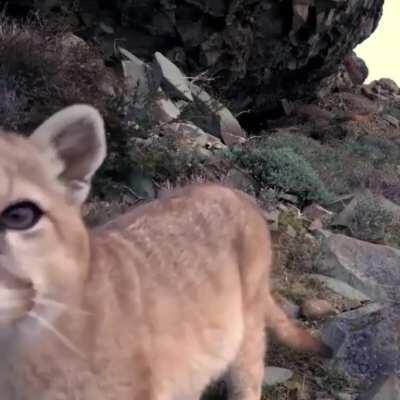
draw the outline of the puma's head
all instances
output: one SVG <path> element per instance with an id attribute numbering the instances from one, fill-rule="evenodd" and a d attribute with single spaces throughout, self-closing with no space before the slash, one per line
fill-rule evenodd
<path id="1" fill-rule="evenodd" d="M 95 109 L 87 105 L 75 105 L 66 108 L 51 117 L 35 130 L 31 136 L 27 138 L 14 134 L 1 132 L 0 138 L 0 327 L 27 318 L 37 315 L 52 317 L 56 307 L 51 308 L 52 312 L 48 313 L 45 303 L 50 301 L 62 303 L 75 297 L 88 271 L 89 245 L 87 232 L 81 219 L 80 209 L 89 192 L 92 177 L 105 158 L 106 148 L 103 120 Z"/>

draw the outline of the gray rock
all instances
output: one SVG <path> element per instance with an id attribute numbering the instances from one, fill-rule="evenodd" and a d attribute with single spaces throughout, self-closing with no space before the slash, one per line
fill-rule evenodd
<path id="1" fill-rule="evenodd" d="M 321 339 L 334 350 L 335 357 L 329 361 L 327 367 L 339 369 L 349 376 L 358 380 L 362 383 L 368 383 L 385 375 L 400 370 L 400 344 L 398 340 L 398 327 L 400 323 L 400 309 L 399 305 L 385 307 L 374 302 L 358 309 L 341 314 L 325 323 L 321 330 Z"/>
<path id="2" fill-rule="evenodd" d="M 139 199 L 154 199 L 156 196 L 156 189 L 152 179 L 148 176 L 141 173 L 137 171 L 130 171 L 127 175 L 126 179 L 128 188 L 130 193 L 135 197 Z"/>
<path id="3" fill-rule="evenodd" d="M 393 375 L 388 376 L 383 376 L 375 380 L 368 390 L 367 390 L 359 396 L 357 400 L 400 400 L 400 377 Z"/>
<path id="4" fill-rule="evenodd" d="M 192 124 L 184 122 L 174 122 L 166 125 L 164 129 L 167 134 L 175 135 L 181 137 L 181 144 L 184 146 L 188 146 L 197 149 L 201 148 L 209 150 L 217 150 L 226 149 L 226 146 L 217 138 L 212 135 L 208 134 L 198 127 Z"/>
<path id="5" fill-rule="evenodd" d="M 72 33 L 67 33 L 62 37 L 61 42 L 61 43 L 64 47 L 69 48 L 71 48 L 79 46 L 83 46 L 87 47 L 87 45 L 85 41 L 81 38 Z"/>
<path id="6" fill-rule="evenodd" d="M 328 288 L 334 292 L 344 297 L 349 300 L 353 301 L 364 302 L 370 299 L 363 293 L 344 282 L 339 280 L 322 275 L 318 274 L 308 274 L 307 276 L 311 279 L 319 282 L 324 284 Z"/>
<path id="7" fill-rule="evenodd" d="M 396 94 L 400 92 L 400 88 L 399 88 L 394 80 L 387 78 L 382 78 L 378 81 L 381 87 L 389 92 Z"/>
<path id="8" fill-rule="evenodd" d="M 276 367 L 272 366 L 267 366 L 264 371 L 264 377 L 263 384 L 269 386 L 273 386 L 279 384 L 284 383 L 291 379 L 294 373 L 290 370 L 283 368 Z"/>
<path id="9" fill-rule="evenodd" d="M 310 320 L 322 320 L 337 314 L 337 310 L 326 300 L 322 299 L 316 299 L 312 298 L 310 299 L 306 299 L 302 302 L 301 307 L 301 315 Z"/>
<path id="10" fill-rule="evenodd" d="M 205 90 L 194 84 L 189 84 L 194 98 L 201 112 L 209 115 L 209 124 L 207 131 L 216 136 L 221 137 L 224 143 L 230 146 L 235 144 L 245 142 L 246 135 L 244 131 L 237 120 L 227 108 L 208 94 Z M 204 118 L 202 114 L 200 118 Z"/>
<path id="11" fill-rule="evenodd" d="M 300 307 L 296 304 L 290 300 L 283 296 L 277 293 L 274 296 L 279 303 L 280 307 L 281 306 L 285 313 L 289 318 L 296 319 L 300 317 Z"/>
<path id="12" fill-rule="evenodd" d="M 264 211 L 264 216 L 269 225 L 270 230 L 274 231 L 278 231 L 279 229 L 279 222 L 280 210 L 276 209 L 274 210 L 268 211 Z"/>
<path id="13" fill-rule="evenodd" d="M 386 246 L 378 245 L 354 239 L 343 235 L 335 234 L 321 241 L 321 252 L 317 262 L 317 271 L 321 273 L 345 282 L 363 293 L 368 297 L 376 301 L 391 302 L 398 302 L 400 299 L 400 292 L 398 288 L 400 287 L 400 250 Z"/>
<path id="14" fill-rule="evenodd" d="M 333 235 L 334 234 L 330 231 L 325 229 L 317 229 L 312 232 L 312 233 L 315 238 L 319 240 L 323 240 Z"/>
<path id="15" fill-rule="evenodd" d="M 100 22 L 99 25 L 99 29 L 104 33 L 109 35 L 113 35 L 115 32 L 113 27 L 109 25 L 104 22 Z"/>
<path id="16" fill-rule="evenodd" d="M 145 63 L 128 51 L 122 48 L 119 48 L 120 53 L 126 58 L 126 60 L 122 60 L 121 63 L 126 86 L 130 93 L 129 94 L 135 98 L 135 105 L 139 107 L 144 107 L 147 103 L 147 99 L 150 92 L 150 84 L 149 82 L 150 70 L 147 64 Z"/>
<path id="17" fill-rule="evenodd" d="M 189 87 L 189 82 L 187 78 L 181 71 L 178 67 L 162 54 L 159 52 L 154 53 L 155 65 L 158 66 L 161 75 L 164 81 L 168 85 L 169 89 L 174 91 L 176 95 L 185 100 L 193 101 L 193 97 L 191 91 Z"/>
<path id="18" fill-rule="evenodd" d="M 303 213 L 304 216 L 310 220 L 313 221 L 316 219 L 320 219 L 322 221 L 326 220 L 332 217 L 333 213 L 316 203 L 313 203 L 308 206 L 304 208 Z"/>
<path id="19" fill-rule="evenodd" d="M 383 116 L 382 114 L 382 118 L 386 121 L 391 125 L 396 128 L 399 128 L 400 126 L 400 122 L 397 118 L 393 116 L 388 114 L 384 114 Z"/>
<path id="20" fill-rule="evenodd" d="M 278 197 L 280 200 L 284 200 L 290 203 L 294 204 L 298 204 L 299 198 L 295 195 L 284 193 L 280 193 L 278 196 Z"/>
<path id="21" fill-rule="evenodd" d="M 331 79 L 350 50 L 370 36 L 377 26 L 382 13 L 383 0 L 360 0 L 344 1 L 332 0 L 308 1 L 290 0 L 281 1 L 273 0 L 187 0 L 183 1 L 169 0 L 120 0 L 106 3 L 112 18 L 105 21 L 115 29 L 115 38 L 124 38 L 134 53 L 149 59 L 157 49 L 162 49 L 166 55 L 179 46 L 186 55 L 179 66 L 188 74 L 194 75 L 207 69 L 215 80 L 215 87 L 220 88 L 223 97 L 235 102 L 235 110 L 247 111 L 263 120 L 268 116 L 269 111 L 276 110 L 282 98 L 299 99 L 308 98 L 323 91 L 329 92 Z M 83 0 L 76 3 L 77 13 L 82 20 L 88 14 L 88 25 L 106 20 L 101 15 L 106 11 L 99 7 L 99 1 Z M 21 10 L 41 5 L 45 0 L 12 0 L 13 7 L 20 5 Z M 59 1 L 67 10 L 71 1 Z M 288 73 L 288 67 L 294 70 L 292 74 Z M 326 78 L 328 83 L 321 82 L 321 78 Z M 305 68 L 308 74 L 300 74 Z"/>
<path id="22" fill-rule="evenodd" d="M 180 116 L 181 112 L 179 108 L 170 99 L 166 97 L 160 89 L 160 94 L 157 99 L 155 99 L 151 107 L 152 114 L 156 120 L 162 123 L 167 123 L 176 120 Z"/>

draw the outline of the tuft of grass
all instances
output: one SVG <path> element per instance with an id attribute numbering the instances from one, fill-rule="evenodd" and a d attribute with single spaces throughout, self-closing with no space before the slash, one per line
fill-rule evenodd
<path id="1" fill-rule="evenodd" d="M 335 369 L 323 368 L 316 370 L 316 381 L 319 387 L 325 391 L 331 394 L 335 395 L 346 390 L 353 389 L 355 385 L 349 379 L 342 371 Z"/>

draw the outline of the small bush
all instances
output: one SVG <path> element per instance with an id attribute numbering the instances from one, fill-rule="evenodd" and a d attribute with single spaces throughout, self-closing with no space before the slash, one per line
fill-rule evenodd
<path id="1" fill-rule="evenodd" d="M 258 138 L 250 147 L 257 149 L 281 149 L 288 148 L 297 155 L 305 160 L 316 172 L 328 192 L 338 195 L 353 193 L 356 189 L 368 189 L 377 194 L 381 194 L 396 203 L 400 203 L 400 178 L 398 164 L 400 157 L 400 143 L 389 138 L 370 135 L 359 137 L 350 137 L 343 141 L 332 141 L 323 145 L 311 138 L 297 133 L 280 132 L 272 135 Z"/>
<path id="2" fill-rule="evenodd" d="M 350 227 L 351 232 L 353 236 L 361 240 L 370 241 L 381 241 L 385 239 L 386 227 L 392 222 L 393 218 L 392 214 L 387 210 L 383 208 L 378 199 L 371 194 L 366 194 L 356 205 Z"/>
<path id="3" fill-rule="evenodd" d="M 320 179 L 317 173 L 305 159 L 294 152 L 290 147 L 276 148 L 261 147 L 259 148 L 251 148 L 241 152 L 239 156 L 239 161 L 245 168 L 249 170 L 252 174 L 262 185 L 280 189 L 280 190 L 297 195 L 301 201 L 313 200 L 325 203 L 329 201 L 330 196 L 323 183 Z"/>

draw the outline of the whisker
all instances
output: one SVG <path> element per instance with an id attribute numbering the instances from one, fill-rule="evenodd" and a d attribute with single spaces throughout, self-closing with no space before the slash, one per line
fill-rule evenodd
<path id="1" fill-rule="evenodd" d="M 60 308 L 70 312 L 85 315 L 92 315 L 94 314 L 90 312 L 79 308 L 69 306 L 69 305 L 50 299 L 43 297 L 36 297 L 34 300 L 36 304 L 38 304 L 48 306 L 52 306 Z"/>
<path id="2" fill-rule="evenodd" d="M 35 312 L 31 310 L 28 314 L 30 317 L 34 319 L 51 332 L 68 348 L 78 356 L 82 358 L 85 358 L 79 350 L 67 337 L 62 334 L 48 321 L 40 316 Z"/>

